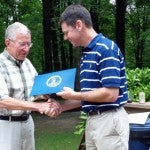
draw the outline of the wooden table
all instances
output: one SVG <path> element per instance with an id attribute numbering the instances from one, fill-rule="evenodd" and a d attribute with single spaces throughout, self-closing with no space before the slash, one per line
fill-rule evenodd
<path id="1" fill-rule="evenodd" d="M 131 102 L 133 103 L 127 103 L 125 106 L 126 111 L 129 113 L 134 113 L 147 112 L 149 111 L 150 113 L 150 102 L 145 102 L 147 103 L 142 104 L 135 102 Z"/>

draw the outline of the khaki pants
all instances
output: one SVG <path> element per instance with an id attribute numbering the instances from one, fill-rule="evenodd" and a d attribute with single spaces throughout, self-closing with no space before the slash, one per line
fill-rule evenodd
<path id="1" fill-rule="evenodd" d="M 104 112 L 99 115 L 91 116 L 87 118 L 86 128 L 85 132 L 86 150 L 128 150 L 129 132 L 128 114 L 126 112 L 122 106 L 121 108 Z"/>
<path id="2" fill-rule="evenodd" d="M 34 136 L 34 124 L 31 115 L 27 121 L 21 121 L 23 122 L 17 121 L 8 121 L 0 120 L 0 150 L 33 150 L 35 149 Z"/>

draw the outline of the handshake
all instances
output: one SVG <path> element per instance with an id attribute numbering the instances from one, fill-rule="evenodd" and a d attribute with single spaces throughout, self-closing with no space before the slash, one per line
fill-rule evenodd
<path id="1" fill-rule="evenodd" d="M 62 98 L 63 99 L 67 99 L 67 101 L 63 101 L 63 103 L 61 104 L 55 100 L 53 100 L 58 98 L 53 97 L 55 98 L 50 98 L 49 96 L 45 95 L 44 94 L 42 98 L 40 96 L 40 99 L 46 99 L 48 101 L 44 102 L 41 102 L 35 103 L 37 108 L 35 111 L 37 111 L 41 113 L 42 114 L 48 115 L 48 116 L 52 117 L 56 117 L 64 111 L 80 107 L 81 106 L 81 102 L 78 100 L 74 100 L 76 99 L 76 95 L 79 95 L 78 92 L 76 92 L 70 88 L 66 87 L 65 88 L 64 86 L 63 91 L 56 93 L 57 96 Z M 69 99 L 71 100 L 68 100 Z"/>
<path id="2" fill-rule="evenodd" d="M 34 109 L 35 107 L 35 111 L 37 111 L 41 113 L 42 114 L 44 114 L 50 117 L 56 117 L 62 113 L 62 108 L 61 104 L 52 98 L 47 97 L 49 96 L 44 96 L 43 99 L 49 99 L 45 102 L 34 102 L 35 106 Z M 36 101 L 38 101 L 37 99 Z"/>

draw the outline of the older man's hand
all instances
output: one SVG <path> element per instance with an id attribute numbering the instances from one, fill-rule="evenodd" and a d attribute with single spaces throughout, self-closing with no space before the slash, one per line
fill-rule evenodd
<path id="1" fill-rule="evenodd" d="M 49 109 L 45 109 L 44 114 L 45 114 L 51 117 L 56 117 L 61 114 L 62 110 L 62 108 L 60 104 L 60 103 L 53 99 L 49 98 L 47 102 L 50 104 L 50 108 Z"/>

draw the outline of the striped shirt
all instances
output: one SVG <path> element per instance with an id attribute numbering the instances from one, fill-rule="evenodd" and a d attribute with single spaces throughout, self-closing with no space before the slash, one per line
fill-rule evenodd
<path id="1" fill-rule="evenodd" d="M 15 59 L 5 50 L 4 51 L 4 52 L 0 54 L 0 84 L 1 82 L 0 91 L 0 100 L 2 100 L 10 97 L 15 98 L 19 100 L 25 100 L 29 101 L 30 99 L 30 98 L 29 94 L 33 84 L 34 78 L 37 74 L 37 73 L 35 69 L 31 63 L 27 58 L 22 62 L 20 62 Z M 2 108 L 0 110 L 0 114 L 4 114 L 7 115 L 9 114 L 13 112 L 6 109 Z"/>
<path id="2" fill-rule="evenodd" d="M 87 112 L 94 109 L 103 110 L 108 110 L 110 109 L 119 107 L 123 105 L 127 102 L 128 98 L 127 87 L 124 58 L 120 50 L 116 44 L 111 40 L 103 36 L 102 34 L 98 34 L 91 42 L 87 47 L 83 49 L 80 67 L 80 82 L 81 92 L 94 90 L 98 88 L 107 87 L 118 87 L 119 89 L 119 94 L 118 99 L 114 102 L 106 102 L 108 103 L 102 102 L 98 102 L 94 103 L 85 101 L 83 99 L 82 103 L 82 107 L 84 112 Z"/>

